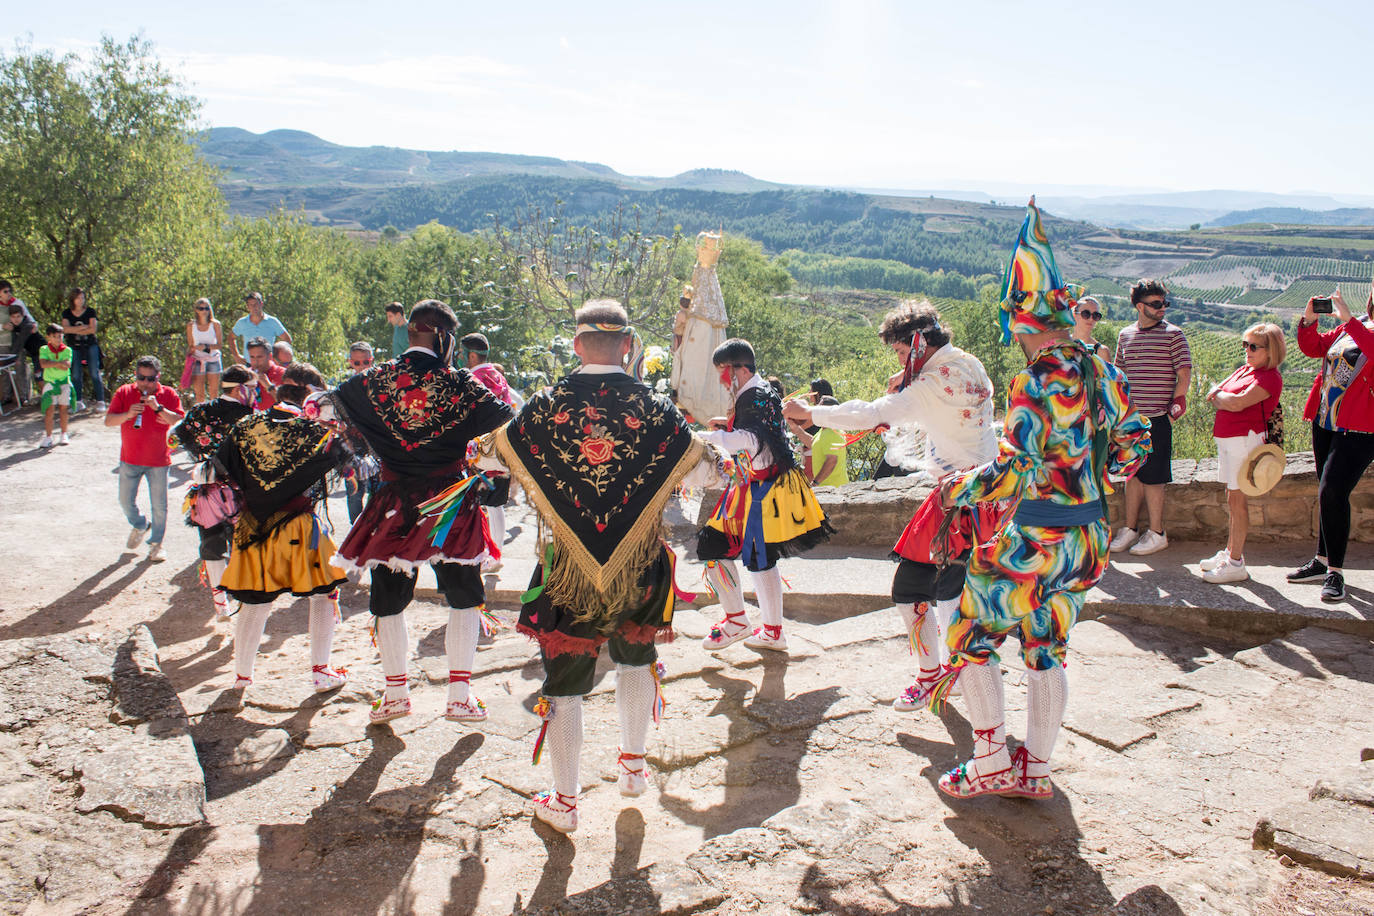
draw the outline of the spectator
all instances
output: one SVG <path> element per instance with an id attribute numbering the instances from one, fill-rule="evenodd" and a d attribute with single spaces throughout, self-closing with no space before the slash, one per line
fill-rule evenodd
<path id="1" fill-rule="evenodd" d="M 775 375 L 766 377 L 768 384 L 777 392 L 780 397 L 785 397 L 785 392 L 783 383 L 779 377 Z"/>
<path id="2" fill-rule="evenodd" d="M 808 431 L 812 437 L 811 451 L 806 470 L 809 482 L 816 486 L 835 486 L 848 483 L 847 464 L 847 449 L 844 433 L 840 430 L 814 426 Z M 834 396 L 821 396 L 818 406 L 838 406 L 839 402 Z"/>
<path id="3" fill-rule="evenodd" d="M 271 358 L 269 344 L 265 338 L 255 337 L 248 341 L 246 345 L 249 368 L 256 373 L 259 379 L 259 383 L 275 396 L 275 389 L 281 382 L 286 368 L 279 365 Z"/>
<path id="4" fill-rule="evenodd" d="M 811 404 L 815 405 L 820 403 L 821 399 L 825 397 L 834 397 L 834 392 L 833 387 L 829 381 L 823 378 L 817 378 L 810 383 L 809 389 L 809 393 L 807 397 Z"/>
<path id="5" fill-rule="evenodd" d="M 39 448 L 50 448 L 54 445 L 53 432 L 53 416 L 55 408 L 59 413 L 61 434 L 56 444 L 69 446 L 68 427 L 69 407 L 72 397 L 71 375 L 73 359 L 73 349 L 64 345 L 62 326 L 54 323 L 47 327 L 47 344 L 40 348 L 40 364 L 43 374 L 43 382 L 41 408 L 43 413 L 45 433 Z"/>
<path id="6" fill-rule="evenodd" d="M 374 364 L 375 358 L 373 347 L 368 342 L 360 340 L 355 342 L 350 346 L 349 359 L 351 374 L 357 374 L 366 370 Z"/>
<path id="7" fill-rule="evenodd" d="M 43 344 L 43 338 L 38 334 L 36 322 L 21 301 L 12 299 L 7 309 L 12 340 L 12 351 L 17 358 L 16 366 L 20 388 L 19 396 L 22 402 L 27 403 L 32 399 L 32 383 L 34 379 L 41 379 L 42 371 L 38 361 L 38 353 Z M 23 360 L 26 354 L 29 361 Z"/>
<path id="8" fill-rule="evenodd" d="M 233 326 L 233 336 L 230 341 L 235 362 L 245 362 L 243 354 L 252 340 L 260 338 L 269 343 L 279 340 L 290 342 L 292 338 L 280 320 L 265 313 L 263 295 L 259 292 L 251 292 L 244 298 L 244 304 L 248 314 L 239 318 Z"/>
<path id="9" fill-rule="evenodd" d="M 1255 448 L 1264 442 L 1268 419 L 1279 402 L 1282 391 L 1282 378 L 1278 370 L 1286 355 L 1286 345 L 1282 329 L 1273 324 L 1261 323 L 1248 327 L 1243 336 L 1244 364 L 1208 393 L 1207 399 L 1216 405 L 1213 434 L 1218 450 L 1218 480 L 1227 486 L 1229 533 L 1227 545 L 1200 564 L 1206 581 L 1216 583 L 1237 582 L 1249 578 L 1243 555 L 1249 525 L 1247 496 L 1240 488 L 1240 477 L 1245 460 Z"/>
<path id="10" fill-rule="evenodd" d="M 409 347 L 406 313 L 404 308 L 400 302 L 391 302 L 385 308 L 386 319 L 393 328 L 393 335 L 391 345 L 391 355 L 393 359 L 403 354 Z"/>
<path id="11" fill-rule="evenodd" d="M 277 341 L 272 348 L 272 358 L 276 365 L 280 367 L 283 371 L 295 361 L 293 348 L 290 344 L 284 341 Z"/>
<path id="12" fill-rule="evenodd" d="M 1111 353 L 1107 346 L 1095 340 L 1093 334 L 1104 315 L 1104 309 L 1098 300 L 1090 296 L 1080 298 L 1074 315 L 1075 321 L 1072 337 L 1084 343 L 1089 351 L 1104 359 L 1110 359 Z"/>
<path id="13" fill-rule="evenodd" d="M 1167 288 L 1157 280 L 1141 280 L 1131 288 L 1131 300 L 1139 315 L 1136 322 L 1120 331 L 1114 361 L 1127 376 L 1132 404 L 1140 414 L 1151 421 L 1152 452 L 1136 474 L 1127 481 L 1125 497 L 1125 523 L 1110 544 L 1111 552 L 1129 548 L 1133 555 L 1151 555 L 1168 547 L 1164 526 L 1164 485 L 1171 481 L 1172 423 L 1184 416 L 1192 366 L 1188 344 L 1180 328 L 1164 320 L 1169 305 Z M 1142 502 L 1147 510 L 1149 526 L 1142 534 L 1138 527 Z"/>
<path id="14" fill-rule="evenodd" d="M 84 411 L 87 406 L 83 399 L 85 375 L 89 375 L 97 409 L 103 412 L 107 406 L 101 370 L 101 355 L 97 339 L 98 321 L 95 309 L 86 306 L 86 292 L 80 288 L 74 288 L 68 296 L 68 307 L 61 315 L 62 329 L 73 352 L 72 366 L 74 406 L 76 412 Z"/>
<path id="15" fill-rule="evenodd" d="M 147 534 L 149 550 L 148 560 L 155 563 L 165 560 L 162 543 L 166 528 L 168 471 L 171 459 L 171 450 L 168 440 L 169 428 L 183 418 L 180 399 L 175 389 L 160 383 L 161 363 L 155 356 L 144 355 L 136 361 L 135 381 L 120 387 L 113 395 L 105 419 L 105 426 L 120 428 L 121 438 L 119 500 L 132 529 L 126 543 L 127 550 L 135 550 Z M 137 505 L 138 484 L 144 479 L 148 482 L 151 521 L 143 516 Z"/>
<path id="16" fill-rule="evenodd" d="M 7 307 L 13 335 L 13 349 L 16 354 L 28 353 L 32 368 L 31 379 L 42 379 L 42 369 L 39 363 L 38 352 L 44 342 L 38 328 L 36 320 L 23 301 L 14 296 L 11 283 L 7 280 L 0 279 L 0 306 Z"/>
<path id="17" fill-rule="evenodd" d="M 1353 317 L 1338 288 L 1330 297 L 1335 312 L 1343 324 L 1329 331 L 1320 332 L 1313 299 L 1309 301 L 1297 330 L 1298 345 L 1305 355 L 1323 360 L 1305 406 L 1304 419 L 1312 422 L 1313 449 L 1319 484 L 1319 528 L 1317 554 L 1312 560 L 1286 577 L 1293 582 L 1325 580 L 1320 597 L 1325 602 L 1341 601 L 1345 596 L 1343 568 L 1351 521 L 1350 495 L 1374 456 L 1374 289 L 1372 285 L 1363 318 Z"/>
<path id="18" fill-rule="evenodd" d="M 518 407 L 510 387 L 499 365 L 491 363 L 489 359 L 490 343 L 482 333 L 471 333 L 460 339 L 460 353 L 463 364 L 478 382 L 505 404 L 513 408 Z M 506 518 L 505 507 L 510 498 L 511 478 L 503 469 L 492 469 L 486 472 L 491 486 L 481 494 L 480 501 L 486 512 L 490 532 L 497 549 L 497 556 L 484 560 L 482 568 L 485 573 L 498 573 L 504 566 L 499 554 L 503 550 L 506 532 Z"/>
<path id="19" fill-rule="evenodd" d="M 366 501 L 370 499 L 381 486 L 380 467 L 376 457 L 364 446 L 355 450 L 351 465 L 352 474 L 345 477 L 346 502 L 350 523 L 354 522 L 364 509 Z M 375 360 L 373 348 L 368 342 L 359 340 L 350 346 L 349 363 L 353 376 L 371 370 Z"/>
<path id="20" fill-rule="evenodd" d="M 213 306 L 209 298 L 199 298 L 194 304 L 194 318 L 187 326 L 187 340 L 192 360 L 192 383 L 195 405 L 219 397 L 223 368 L 222 352 L 223 340 L 222 323 L 214 317 Z"/>

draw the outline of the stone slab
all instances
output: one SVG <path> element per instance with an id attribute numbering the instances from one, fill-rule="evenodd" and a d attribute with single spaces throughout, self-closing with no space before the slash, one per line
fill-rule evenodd
<path id="1" fill-rule="evenodd" d="M 1335 874 L 1369 878 L 1374 875 L 1374 821 L 1368 808 L 1324 798 L 1286 806 L 1258 823 L 1253 834 L 1256 847 L 1271 849 L 1296 861 Z"/>
<path id="2" fill-rule="evenodd" d="M 1374 760 L 1366 760 L 1349 770 L 1335 776 L 1319 780 L 1311 791 L 1309 797 L 1314 800 L 1322 798 L 1328 798 L 1368 807 L 1374 807 Z M 1369 812 L 1370 828 L 1374 832 L 1374 812 Z"/>
<path id="3" fill-rule="evenodd" d="M 1130 718 L 1091 708 L 1076 710 L 1071 705 L 1064 723 L 1066 729 L 1104 747 L 1119 753 L 1141 742 L 1155 737 L 1156 733 L 1154 729 Z"/>
<path id="4" fill-rule="evenodd" d="M 1186 689 L 1214 697 L 1238 696 L 1255 697 L 1264 697 L 1275 691 L 1279 685 L 1277 681 L 1260 671 L 1244 666 L 1230 659 L 1222 658 L 1210 664 L 1187 673 L 1175 680 L 1165 684 L 1166 687 Z"/>
<path id="5" fill-rule="evenodd" d="M 114 738 L 98 751 L 84 756 L 79 764 L 79 776 L 82 793 L 75 806 L 82 814 L 105 809 L 124 819 L 136 821 L 150 827 L 178 827 L 201 823 L 205 818 L 206 793 L 203 773 L 191 737 L 185 733 L 168 737 L 155 737 L 144 725 L 129 734 Z"/>

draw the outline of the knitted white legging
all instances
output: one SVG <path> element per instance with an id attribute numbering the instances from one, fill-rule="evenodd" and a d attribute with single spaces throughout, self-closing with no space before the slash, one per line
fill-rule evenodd
<path id="1" fill-rule="evenodd" d="M 238 614 L 234 635 L 234 661 L 236 675 L 252 679 L 256 654 L 264 636 L 266 623 L 273 606 L 269 603 L 244 605 Z M 311 662 L 312 666 L 328 664 L 336 625 L 333 604 L 326 595 L 317 595 L 309 597 L 309 629 Z"/>
<path id="2" fill-rule="evenodd" d="M 621 752 L 626 754 L 645 755 L 647 732 L 652 716 L 656 693 L 652 669 L 648 666 L 617 665 L 616 698 L 621 738 Z M 630 770 L 636 769 L 641 761 L 634 761 L 627 765 Z"/>
<path id="3" fill-rule="evenodd" d="M 583 696 L 550 697 L 551 713 L 545 738 L 545 751 L 549 757 L 556 792 L 574 798 L 580 793 L 579 775 L 580 757 L 583 741 Z"/>
<path id="4" fill-rule="evenodd" d="M 227 561 L 222 559 L 208 559 L 203 561 L 205 564 L 207 577 L 210 589 L 214 590 L 219 587 L 221 581 L 224 573 L 227 568 Z"/>
<path id="5" fill-rule="evenodd" d="M 1027 710 L 1027 728 L 1024 747 L 1030 756 L 1027 766 L 1026 776 L 1048 776 L 1050 771 L 1049 763 L 1063 718 L 1068 698 L 1067 674 L 1061 665 L 1042 671 L 1032 670 L 1027 672 L 1028 705 Z"/>
<path id="6" fill-rule="evenodd" d="M 939 638 L 937 627 L 936 615 L 931 609 L 924 613 L 918 623 L 916 619 L 916 603 L 896 604 L 897 610 L 908 633 L 914 637 L 914 651 L 917 657 L 920 672 L 924 675 L 933 676 L 940 663 L 937 642 Z M 917 634 L 911 634 L 914 627 L 919 627 Z"/>
<path id="7" fill-rule="evenodd" d="M 486 509 L 491 536 L 498 549 L 503 549 L 506 531 L 506 514 L 504 506 L 487 506 Z"/>
<path id="8" fill-rule="evenodd" d="M 969 721 L 975 733 L 973 771 L 979 776 L 1006 770 L 1010 767 L 1010 758 L 1006 747 L 1004 690 L 999 663 L 990 661 L 986 664 L 967 664 L 962 667 L 959 682 L 967 708 Z"/>
<path id="9" fill-rule="evenodd" d="M 717 595 L 725 614 L 737 613 L 745 609 L 738 568 L 734 560 L 726 559 L 717 561 L 707 569 L 707 576 Z"/>
<path id="10" fill-rule="evenodd" d="M 404 612 L 393 615 L 376 618 L 376 639 L 384 675 L 387 680 L 384 699 L 389 701 L 408 697 L 409 692 L 407 680 L 408 638 Z"/>
<path id="11" fill-rule="evenodd" d="M 948 636 L 951 624 L 958 611 L 960 601 L 959 597 L 948 599 L 943 599 L 936 602 L 936 624 L 938 632 L 937 640 L 939 660 L 941 664 L 948 664 L 950 657 L 950 648 L 948 642 Z"/>
<path id="12" fill-rule="evenodd" d="M 781 627 L 783 623 L 783 587 L 780 570 L 775 566 L 767 570 L 751 573 L 756 591 L 762 622 L 765 626 Z"/>
<path id="13" fill-rule="evenodd" d="M 449 683 L 448 702 L 466 702 L 470 696 L 469 679 L 472 673 L 480 629 L 480 608 L 451 608 L 445 636 L 445 645 L 449 670 Z"/>

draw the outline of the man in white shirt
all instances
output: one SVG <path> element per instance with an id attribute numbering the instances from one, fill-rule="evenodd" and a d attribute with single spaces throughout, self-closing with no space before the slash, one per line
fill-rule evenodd
<path id="1" fill-rule="evenodd" d="M 895 351 L 904 368 L 889 380 L 890 394 L 871 402 L 854 400 L 835 406 L 812 407 L 801 401 L 789 401 L 783 408 L 785 417 L 824 427 L 847 430 L 871 429 L 880 425 L 917 427 L 925 432 L 929 445 L 924 469 L 937 478 L 982 465 L 997 455 L 997 442 L 993 427 L 992 384 L 979 359 L 951 344 L 951 336 L 929 301 L 908 300 L 886 316 L 880 328 L 881 339 Z M 932 525 L 937 531 L 945 514 L 923 504 L 894 549 L 901 557 L 892 585 L 892 598 L 909 631 L 920 665 L 917 680 L 894 701 L 894 708 L 908 713 L 924 705 L 939 676 L 941 662 L 948 659 L 945 637 L 963 589 L 967 548 L 955 556 L 932 557 Z M 936 614 L 926 613 L 934 603 Z"/>

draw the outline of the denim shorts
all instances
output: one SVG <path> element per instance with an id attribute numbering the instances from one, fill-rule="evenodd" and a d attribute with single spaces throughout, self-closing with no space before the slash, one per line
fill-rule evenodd
<path id="1" fill-rule="evenodd" d="M 222 373 L 222 359 L 218 358 L 204 363 L 197 361 L 193 363 L 192 373 L 193 377 Z"/>

